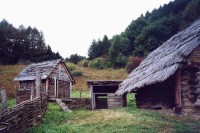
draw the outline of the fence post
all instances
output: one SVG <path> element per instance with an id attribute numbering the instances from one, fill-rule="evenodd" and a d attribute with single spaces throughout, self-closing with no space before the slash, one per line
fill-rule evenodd
<path id="1" fill-rule="evenodd" d="M 2 102 L 2 110 L 6 110 L 7 108 L 7 104 L 6 95 L 6 91 L 3 87 L 1 90 L 0 88 Z"/>
<path id="2" fill-rule="evenodd" d="M 32 86 L 31 88 L 31 94 L 30 92 L 31 96 L 30 94 L 30 100 L 32 101 L 34 97 L 34 90 Z"/>
<path id="3" fill-rule="evenodd" d="M 36 69 L 36 97 L 40 97 L 40 90 L 41 78 L 41 74 L 38 67 Z"/>

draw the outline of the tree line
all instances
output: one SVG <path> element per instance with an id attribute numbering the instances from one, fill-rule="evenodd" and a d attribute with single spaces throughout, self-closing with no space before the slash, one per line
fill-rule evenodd
<path id="1" fill-rule="evenodd" d="M 103 58 L 110 62 L 114 68 L 118 68 L 125 67 L 127 63 L 129 57 L 133 56 L 134 57 L 143 57 L 147 56 L 150 52 L 154 50 L 176 33 L 183 29 L 189 24 L 200 17 L 200 0 L 174 0 L 174 1 L 159 7 L 158 9 L 154 9 L 151 13 L 147 11 L 145 15 L 141 15 L 138 19 L 132 21 L 125 30 L 125 31 L 120 34 L 114 36 L 110 39 L 105 35 L 103 39 L 93 40 L 89 48 L 88 53 L 89 60 L 93 60 L 97 58 Z"/>
<path id="2" fill-rule="evenodd" d="M 38 62 L 48 60 L 61 58 L 60 54 L 57 51 L 56 53 L 52 51 L 50 46 L 45 43 L 44 35 L 43 35 L 42 31 L 38 31 L 38 29 L 37 28 L 33 28 L 29 26 L 26 28 L 22 25 L 18 27 L 20 28 L 15 28 L 12 24 L 8 23 L 8 21 L 4 19 L 0 23 L 0 64 L 12 64 L 23 63 Z"/>

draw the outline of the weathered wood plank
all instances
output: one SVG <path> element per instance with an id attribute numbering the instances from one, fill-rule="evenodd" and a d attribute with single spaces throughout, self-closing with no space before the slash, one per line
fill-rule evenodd
<path id="1" fill-rule="evenodd" d="M 2 110 L 6 110 L 7 108 L 7 102 L 6 95 L 6 91 L 3 87 L 0 91 L 1 92 L 2 106 Z"/>
<path id="2" fill-rule="evenodd" d="M 36 97 L 40 97 L 40 90 L 41 78 L 41 74 L 39 68 L 37 66 L 36 71 Z"/>
<path id="3" fill-rule="evenodd" d="M 66 104 L 62 102 L 61 99 L 56 99 L 56 102 L 60 108 L 64 111 L 69 112 L 73 112 L 65 105 Z"/>

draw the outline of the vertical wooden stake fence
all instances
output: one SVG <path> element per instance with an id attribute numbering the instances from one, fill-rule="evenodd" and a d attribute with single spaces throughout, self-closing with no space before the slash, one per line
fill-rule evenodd
<path id="1" fill-rule="evenodd" d="M 1 89 L 0 90 L 2 102 L 2 110 L 6 110 L 7 109 L 7 105 L 6 94 L 6 90 L 3 88 Z"/>

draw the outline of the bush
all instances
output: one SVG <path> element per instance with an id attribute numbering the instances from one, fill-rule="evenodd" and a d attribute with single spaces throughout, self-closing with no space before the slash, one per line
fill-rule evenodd
<path id="1" fill-rule="evenodd" d="M 77 64 L 80 66 L 84 67 L 88 67 L 89 61 L 85 59 L 83 60 L 82 60 Z"/>
<path id="2" fill-rule="evenodd" d="M 67 61 L 66 66 L 71 70 L 69 71 L 74 71 L 76 69 L 76 65 L 74 63 L 68 62 Z"/>
<path id="3" fill-rule="evenodd" d="M 74 70 L 76 71 L 72 71 L 72 76 L 76 77 L 81 76 L 83 76 L 83 72 L 82 71 Z"/>
<path id="4" fill-rule="evenodd" d="M 134 69 L 138 67 L 143 60 L 143 58 L 135 57 L 129 57 L 129 60 L 126 66 L 126 71 L 129 73 L 133 71 Z"/>
<path id="5" fill-rule="evenodd" d="M 103 58 L 97 58 L 95 59 L 90 61 L 89 63 L 89 67 L 99 69 L 106 69 L 112 67 L 112 66 L 111 62 L 110 62 Z"/>

